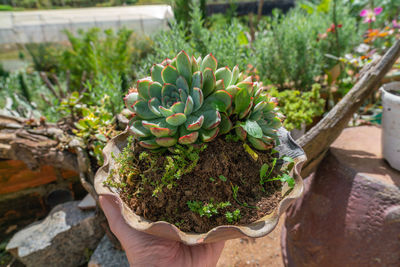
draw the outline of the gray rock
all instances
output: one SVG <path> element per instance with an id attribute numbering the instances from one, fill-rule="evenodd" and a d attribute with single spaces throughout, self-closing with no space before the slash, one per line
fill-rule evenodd
<path id="1" fill-rule="evenodd" d="M 129 267 L 129 265 L 125 252 L 120 250 L 116 249 L 110 241 L 106 234 L 99 244 L 92 256 L 89 262 L 88 267 L 112 267 L 116 266 L 123 267 Z"/>
<path id="2" fill-rule="evenodd" d="M 95 249 L 100 240 L 104 236 L 104 231 L 101 225 L 105 218 L 96 216 L 95 211 L 83 211 L 78 207 L 79 201 L 73 201 L 56 206 L 43 221 L 35 223 L 16 233 L 7 245 L 6 249 L 28 267 L 33 266 L 37 267 L 44 266 L 62 266 L 64 267 L 81 265 L 88 260 L 87 257 L 88 251 Z"/>

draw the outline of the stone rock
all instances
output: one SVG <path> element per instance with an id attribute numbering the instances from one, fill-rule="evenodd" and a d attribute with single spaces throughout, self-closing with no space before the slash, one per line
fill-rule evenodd
<path id="1" fill-rule="evenodd" d="M 380 128 L 364 126 L 346 129 L 334 143 L 314 174 L 305 179 L 305 193 L 286 213 L 285 225 L 282 230 L 281 241 L 283 259 L 286 266 L 306 267 L 321 266 L 327 267 L 342 266 L 362 267 L 367 266 L 400 266 L 400 172 L 393 169 L 382 159 L 381 150 Z"/>
<path id="2" fill-rule="evenodd" d="M 92 255 L 88 264 L 88 267 L 112 267 L 116 266 L 121 267 L 129 267 L 129 263 L 126 256 L 125 252 L 121 250 L 116 249 L 113 245 L 106 234 L 102 239 L 96 249 Z"/>
<path id="3" fill-rule="evenodd" d="M 96 203 L 93 197 L 89 194 L 88 194 L 84 197 L 83 201 L 82 199 L 78 205 L 78 206 L 80 209 L 85 210 L 95 209 L 96 205 Z"/>
<path id="4" fill-rule="evenodd" d="M 37 267 L 44 266 L 61 266 L 65 267 L 72 266 L 79 266 L 87 261 L 87 252 L 94 249 L 105 233 L 100 224 L 104 221 L 104 217 L 97 217 L 94 211 L 83 211 L 78 207 L 79 201 L 72 201 L 56 206 L 43 221 L 35 223 L 16 233 L 7 245 L 6 250 L 28 267 L 33 266 Z"/>

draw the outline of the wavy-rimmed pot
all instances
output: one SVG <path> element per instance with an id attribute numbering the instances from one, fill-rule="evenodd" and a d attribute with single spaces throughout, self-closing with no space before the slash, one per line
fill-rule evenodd
<path id="1" fill-rule="evenodd" d="M 98 194 L 118 203 L 122 217 L 129 226 L 137 230 L 160 237 L 172 240 L 180 241 L 189 245 L 193 245 L 203 243 L 208 243 L 244 237 L 249 237 L 256 238 L 265 236 L 273 230 L 276 226 L 280 217 L 286 210 L 293 201 L 301 196 L 303 191 L 303 182 L 300 175 L 302 166 L 306 159 L 305 153 L 294 141 L 286 130 L 281 128 L 279 132 L 280 140 L 281 144 L 275 148 L 282 155 L 290 156 L 294 159 L 295 163 L 292 174 L 295 180 L 295 187 L 291 190 L 288 186 L 283 186 L 282 191 L 283 198 L 273 212 L 250 224 L 241 226 L 229 225 L 223 225 L 216 227 L 205 233 L 190 233 L 181 231 L 174 225 L 164 221 L 153 222 L 135 214 L 120 197 L 116 189 L 107 186 L 102 183 L 109 177 L 110 171 L 115 167 L 115 163 L 111 153 L 118 156 L 127 145 L 127 139 L 130 135 L 128 130 L 115 137 L 107 144 L 103 151 L 105 164 L 97 172 L 95 178 L 95 189 Z M 114 174 L 113 179 L 118 182 L 120 178 Z"/>

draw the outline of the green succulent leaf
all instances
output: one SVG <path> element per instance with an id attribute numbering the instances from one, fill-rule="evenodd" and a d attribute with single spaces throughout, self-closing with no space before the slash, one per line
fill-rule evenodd
<path id="1" fill-rule="evenodd" d="M 142 119 L 154 119 L 159 117 L 151 111 L 148 106 L 148 101 L 144 100 L 139 100 L 133 105 L 133 109 L 135 110 L 136 115 Z"/>
<path id="2" fill-rule="evenodd" d="M 161 76 L 162 74 L 162 78 L 164 82 L 164 83 L 175 84 L 177 79 L 179 75 L 179 74 L 176 68 L 171 65 L 166 65 L 162 71 Z"/>
<path id="3" fill-rule="evenodd" d="M 188 83 L 191 83 L 192 73 L 192 68 L 190 60 L 188 55 L 182 50 L 177 56 L 176 59 L 177 65 L 177 69 L 180 75 L 181 75 L 185 78 Z"/>
<path id="4" fill-rule="evenodd" d="M 202 141 L 205 142 L 209 142 L 216 138 L 219 132 L 219 128 L 218 127 L 210 130 L 202 129 L 200 131 L 200 136 Z"/>
<path id="5" fill-rule="evenodd" d="M 219 130 L 220 128 L 219 134 L 225 134 L 229 132 L 232 129 L 233 125 L 231 121 L 228 116 L 222 113 L 221 116 L 221 123 L 219 125 Z"/>
<path id="6" fill-rule="evenodd" d="M 179 143 L 184 145 L 191 144 L 197 141 L 197 140 L 199 136 L 199 132 L 191 132 L 189 133 L 181 133 L 181 137 L 178 140 Z"/>
<path id="7" fill-rule="evenodd" d="M 249 135 L 254 137 L 255 138 L 261 138 L 263 135 L 262 129 L 256 121 L 246 120 L 245 122 L 240 124 L 240 125 Z"/>
<path id="8" fill-rule="evenodd" d="M 161 91 L 162 93 L 162 85 L 158 82 L 151 82 L 149 86 L 149 93 L 148 93 L 150 98 L 157 97 L 160 101 L 162 97 Z"/>
<path id="9" fill-rule="evenodd" d="M 192 79 L 192 84 L 191 88 L 201 88 L 203 84 L 203 76 L 202 72 L 198 71 L 194 73 Z"/>
<path id="10" fill-rule="evenodd" d="M 142 122 L 140 121 L 135 121 L 130 127 L 129 129 L 132 134 L 136 137 L 147 137 L 151 135 L 151 133 L 148 128 L 143 127 Z"/>
<path id="11" fill-rule="evenodd" d="M 142 80 L 138 80 L 137 85 L 138 92 L 140 97 L 145 99 L 148 100 L 149 100 L 150 96 L 149 95 L 149 86 L 151 81 L 147 79 L 140 79 Z"/>
<path id="12" fill-rule="evenodd" d="M 151 75 L 152 81 L 157 82 L 161 84 L 163 84 L 164 83 L 162 78 L 161 73 L 164 68 L 164 66 L 160 64 L 154 64 L 151 69 Z"/>
<path id="13" fill-rule="evenodd" d="M 202 107 L 204 99 L 202 90 L 196 87 L 194 88 L 193 88 L 191 96 L 193 100 L 194 105 L 193 109 L 193 113 L 194 112 L 198 110 Z"/>
<path id="14" fill-rule="evenodd" d="M 206 129 L 212 129 L 216 127 L 220 124 L 221 120 L 221 117 L 219 112 L 215 110 L 208 110 L 201 113 L 204 115 L 204 121 L 203 128 Z"/>
<path id="15" fill-rule="evenodd" d="M 171 110 L 175 113 L 183 113 L 185 108 L 185 104 L 182 102 L 177 102 L 175 103 L 171 106 Z"/>
<path id="16" fill-rule="evenodd" d="M 161 103 L 160 102 L 158 98 L 155 97 L 151 98 L 148 102 L 148 106 L 151 112 L 155 114 L 158 117 L 162 117 L 162 115 L 160 111 L 159 112 L 159 107 Z"/>
<path id="17" fill-rule="evenodd" d="M 225 112 L 231 107 L 232 102 L 232 98 L 230 94 L 227 91 L 223 90 L 218 90 L 211 95 L 205 100 L 204 105 L 208 105 L 213 107 L 217 109 L 218 111 Z"/>
<path id="18" fill-rule="evenodd" d="M 223 67 L 225 68 L 221 68 L 217 70 L 216 70 L 215 74 L 216 80 L 223 80 L 224 86 L 224 88 L 227 88 L 230 84 L 232 76 L 232 73 L 228 67 Z"/>
<path id="19" fill-rule="evenodd" d="M 159 106 L 159 110 L 160 112 L 163 116 L 164 117 L 168 117 L 176 113 L 173 112 L 175 111 L 173 111 L 170 109 L 168 109 L 162 106 Z"/>
<path id="20" fill-rule="evenodd" d="M 197 61 L 194 57 L 193 55 L 191 58 L 192 73 L 194 73 L 200 70 L 200 69 L 199 65 Z"/>
<path id="21" fill-rule="evenodd" d="M 206 68 L 210 68 L 213 72 L 215 72 L 217 68 L 217 61 L 214 56 L 210 53 L 204 58 L 201 64 L 200 70 L 203 72 L 204 72 Z"/>
<path id="22" fill-rule="evenodd" d="M 255 138 L 251 136 L 249 136 L 247 137 L 249 141 L 252 145 L 253 147 L 259 150 L 267 150 L 272 147 L 270 145 L 265 143 L 260 139 Z"/>
<path id="23" fill-rule="evenodd" d="M 251 97 L 247 89 L 245 88 L 241 88 L 237 93 L 235 97 L 235 111 L 238 115 L 239 114 L 245 111 L 249 106 L 251 102 Z"/>
<path id="24" fill-rule="evenodd" d="M 125 105 L 129 110 L 134 111 L 132 107 L 133 104 L 138 100 L 139 96 L 137 92 L 132 92 L 128 94 L 124 97 Z"/>
<path id="25" fill-rule="evenodd" d="M 193 110 L 194 106 L 194 104 L 193 100 L 191 96 L 188 96 L 187 99 L 184 110 L 184 114 L 187 116 L 191 114 Z"/>
<path id="26" fill-rule="evenodd" d="M 205 97 L 206 97 L 215 91 L 216 81 L 214 73 L 211 68 L 206 68 L 203 73 L 203 85 L 202 90 Z"/>
<path id="27" fill-rule="evenodd" d="M 230 85 L 232 85 L 236 83 L 238 79 L 239 73 L 239 69 L 237 64 L 233 69 L 232 72 L 231 80 L 230 81 Z"/>
<path id="28" fill-rule="evenodd" d="M 170 116 L 166 118 L 166 122 L 171 125 L 174 126 L 178 126 L 186 122 L 186 118 L 185 114 L 181 113 L 177 113 L 175 114 Z"/>
<path id="29" fill-rule="evenodd" d="M 187 119 L 186 123 L 185 121 L 185 126 L 187 130 L 193 131 L 198 130 L 203 126 L 204 120 L 204 115 L 202 115 L 198 117 L 193 115 L 190 115 Z"/>
<path id="30" fill-rule="evenodd" d="M 145 148 L 150 149 L 156 149 L 160 147 L 161 146 L 157 144 L 155 139 L 150 139 L 146 140 L 143 140 L 139 142 L 139 146 L 140 145 Z"/>
<path id="31" fill-rule="evenodd" d="M 184 90 L 186 94 L 189 94 L 189 88 L 187 80 L 182 76 L 179 76 L 177 80 L 176 81 L 176 86 L 179 90 L 180 89 Z"/>
<path id="32" fill-rule="evenodd" d="M 177 142 L 177 138 L 171 137 L 160 137 L 155 139 L 156 144 L 157 144 L 162 147 L 169 147 L 174 146 Z"/>
<path id="33" fill-rule="evenodd" d="M 240 140 L 245 141 L 247 137 L 247 133 L 240 125 L 236 127 L 235 126 L 235 131 L 237 136 L 238 136 Z"/>

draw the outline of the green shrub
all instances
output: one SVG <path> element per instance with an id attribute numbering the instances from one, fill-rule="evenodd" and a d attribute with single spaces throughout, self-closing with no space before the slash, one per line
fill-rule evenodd
<path id="1" fill-rule="evenodd" d="M 301 129 L 303 125 L 308 125 L 312 123 L 314 118 L 323 114 L 324 112 L 325 100 L 320 97 L 320 92 L 321 86 L 318 84 L 313 84 L 311 91 L 305 92 L 301 92 L 298 90 L 285 90 L 280 92 L 273 88 L 271 91 L 271 94 L 279 99 L 279 106 L 283 114 L 285 114 L 286 118 L 284 121 L 284 127 L 290 131 L 294 129 Z"/>

